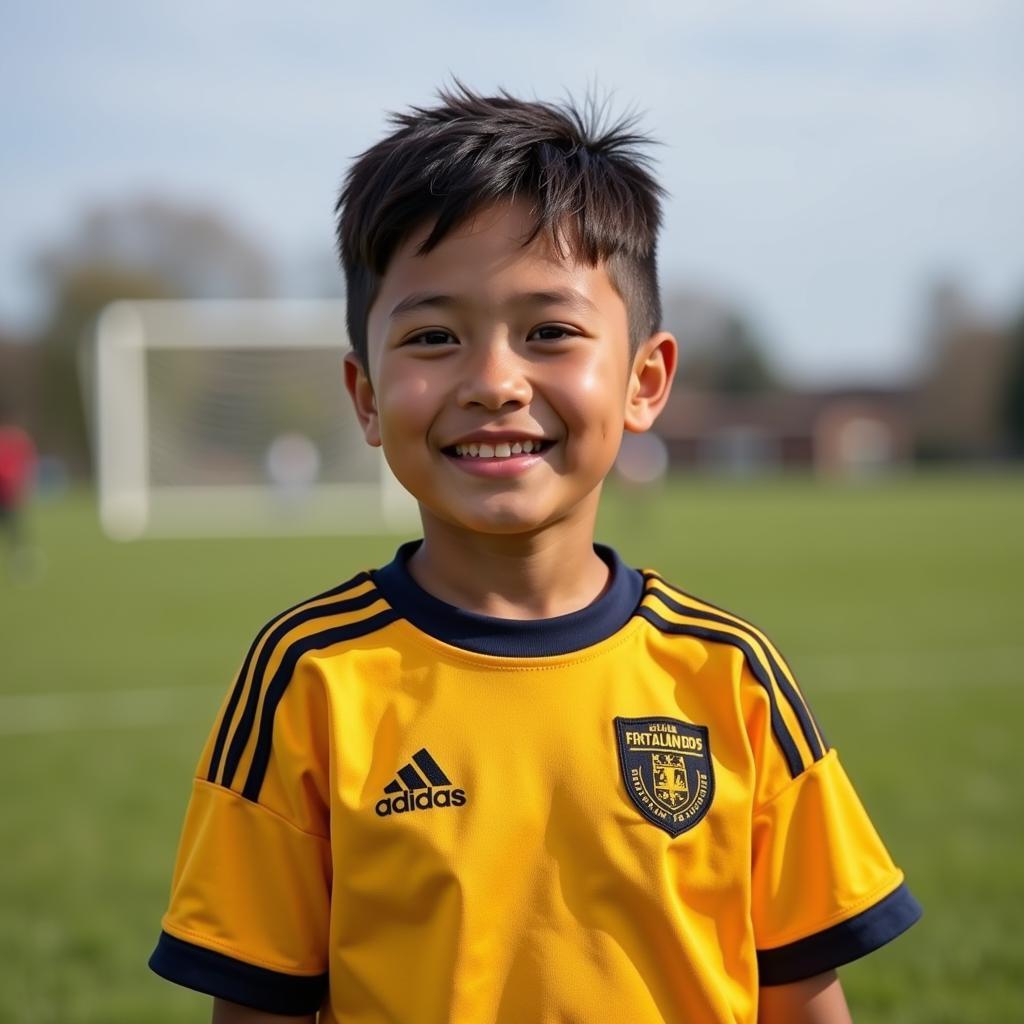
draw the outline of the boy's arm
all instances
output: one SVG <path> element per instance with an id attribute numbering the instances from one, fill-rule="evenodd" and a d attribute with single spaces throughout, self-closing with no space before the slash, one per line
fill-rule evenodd
<path id="1" fill-rule="evenodd" d="M 762 987 L 759 992 L 758 1024 L 851 1024 L 851 1018 L 840 981 L 835 971 L 829 971 L 810 978 L 783 985 Z"/>
<path id="2" fill-rule="evenodd" d="M 150 965 L 159 976 L 230 1004 L 215 1011 L 221 1020 L 272 1021 L 254 1012 L 307 1022 L 314 1020 L 328 990 L 331 887 L 328 712 L 322 678 L 312 659 L 282 662 L 290 671 L 264 664 L 263 650 L 282 658 L 292 620 L 287 615 L 257 636 L 214 725 L 196 770 L 174 873 L 170 903 Z M 240 1019 L 230 1003 L 250 1006 Z"/>
<path id="3" fill-rule="evenodd" d="M 316 1014 L 297 1016 L 285 1016 L 268 1013 L 215 997 L 212 1018 L 212 1024 L 316 1024 Z"/>

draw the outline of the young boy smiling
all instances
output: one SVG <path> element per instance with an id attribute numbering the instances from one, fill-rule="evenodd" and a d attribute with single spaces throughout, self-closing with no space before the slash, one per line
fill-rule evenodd
<path id="1" fill-rule="evenodd" d="M 357 158 L 341 196 L 339 230 L 353 352 L 345 361 L 345 377 L 362 430 L 420 505 L 424 538 L 401 547 L 393 561 L 276 616 L 256 635 L 200 759 L 154 970 L 214 997 L 216 1021 L 429 1022 L 842 1022 L 850 1019 L 835 968 L 900 935 L 920 914 L 777 650 L 757 628 L 623 562 L 593 540 L 599 497 L 625 431 L 649 430 L 667 399 L 676 364 L 676 340 L 661 328 L 655 259 L 660 193 L 628 124 L 602 129 L 568 107 L 477 95 L 459 86 L 436 106 L 396 116 L 396 131 Z"/>

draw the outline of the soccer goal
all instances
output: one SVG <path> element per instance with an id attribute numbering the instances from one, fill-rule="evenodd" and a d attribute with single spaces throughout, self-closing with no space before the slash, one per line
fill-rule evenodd
<path id="1" fill-rule="evenodd" d="M 344 303 L 333 301 L 253 301 L 119 301 L 107 307 L 98 318 L 94 370 L 94 429 L 101 524 L 109 536 L 119 539 L 160 536 L 314 533 L 341 534 L 378 533 L 407 530 L 416 520 L 415 504 L 393 478 L 379 450 L 366 446 L 344 390 L 342 359 L 347 343 Z"/>

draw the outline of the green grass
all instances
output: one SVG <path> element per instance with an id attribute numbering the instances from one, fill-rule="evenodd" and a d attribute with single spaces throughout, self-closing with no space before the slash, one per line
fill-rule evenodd
<path id="1" fill-rule="evenodd" d="M 634 564 L 654 566 L 679 586 L 749 617 L 770 632 L 786 653 L 879 828 L 926 910 L 924 921 L 887 948 L 841 972 L 858 1023 L 959 1024 L 1019 1019 L 1024 960 L 1019 918 L 1024 878 L 1024 794 L 1017 739 L 1024 714 L 1022 591 L 1024 568 L 1024 477 L 951 475 L 894 479 L 861 486 L 821 486 L 800 478 L 752 482 L 676 481 L 657 496 L 608 494 L 600 534 Z M 0 828 L 0 1020 L 18 1024 L 206 1021 L 208 1000 L 157 980 L 144 966 L 163 910 L 190 774 L 224 689 L 254 628 L 277 610 L 391 555 L 390 538 L 145 542 L 121 546 L 102 539 L 88 498 L 77 497 L 36 507 L 33 528 L 47 565 L 37 582 L 0 582 L 1 695 L 79 693 L 88 697 L 62 730 L 15 733 L 0 720 L 0 770 L 5 781 Z M 180 688 L 183 696 L 157 717 L 105 727 L 84 717 L 102 691 Z"/>

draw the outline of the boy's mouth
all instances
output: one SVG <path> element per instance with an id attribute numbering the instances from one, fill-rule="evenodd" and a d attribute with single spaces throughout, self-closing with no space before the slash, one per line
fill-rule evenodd
<path id="1" fill-rule="evenodd" d="M 445 454 L 456 458 L 475 459 L 507 459 L 524 455 L 539 454 L 551 447 L 555 442 L 543 439 L 539 440 L 526 439 L 521 441 L 476 442 L 451 445 L 441 449 Z"/>

